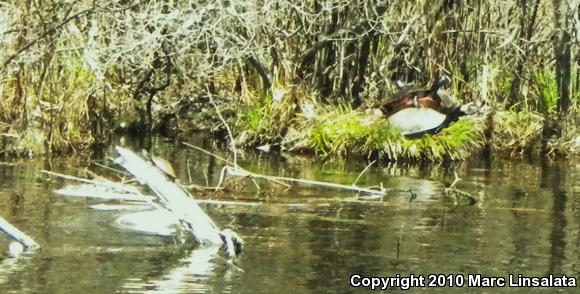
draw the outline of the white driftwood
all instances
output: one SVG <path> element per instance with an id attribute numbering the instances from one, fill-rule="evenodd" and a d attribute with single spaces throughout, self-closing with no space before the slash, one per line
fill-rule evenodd
<path id="1" fill-rule="evenodd" d="M 148 205 L 138 204 L 139 203 L 131 204 L 118 204 L 116 205 L 106 204 L 100 203 L 102 204 L 95 204 L 88 207 L 94 210 L 105 211 L 141 211 L 150 210 L 152 206 Z"/>
<path id="2" fill-rule="evenodd" d="M 4 219 L 5 218 L 0 217 L 0 229 L 4 232 L 10 237 L 19 242 L 23 245 L 28 249 L 37 248 L 38 244 L 30 237 L 28 235 L 21 231 L 17 228 Z"/>
<path id="3" fill-rule="evenodd" d="M 235 168 L 227 166 L 225 169 L 228 175 L 240 177 L 247 177 L 260 179 L 271 180 L 286 182 L 291 182 L 324 187 L 347 190 L 377 195 L 386 195 L 386 193 L 389 189 L 378 190 L 366 188 L 359 187 L 355 185 L 346 185 L 320 181 L 314 180 L 308 180 L 296 178 L 263 175 L 261 174 L 250 172 L 239 167 Z"/>
<path id="4" fill-rule="evenodd" d="M 140 194 L 139 190 L 132 186 L 109 181 L 93 180 L 82 178 L 72 176 L 58 173 L 45 170 L 41 170 L 42 173 L 59 177 L 66 179 L 73 180 L 107 188 L 133 194 Z"/>
<path id="5" fill-rule="evenodd" d="M 110 200 L 118 200 L 133 201 L 146 202 L 153 201 L 155 197 L 139 194 L 135 194 L 119 193 L 108 191 L 104 191 L 101 189 L 95 189 L 95 187 L 90 185 L 78 185 L 80 186 L 75 186 L 63 188 L 53 191 L 58 195 L 64 196 L 79 197 L 94 198 Z"/>
<path id="6" fill-rule="evenodd" d="M 117 146 L 116 150 L 120 156 L 116 159 L 116 163 L 120 165 L 134 176 L 140 183 L 145 184 L 159 197 L 162 206 L 171 212 L 182 221 L 188 224 L 193 234 L 200 243 L 208 245 L 221 245 L 223 242 L 220 236 L 220 231 L 216 225 L 212 220 L 199 206 L 197 202 L 193 199 L 178 185 L 170 180 L 157 168 L 130 150 Z"/>

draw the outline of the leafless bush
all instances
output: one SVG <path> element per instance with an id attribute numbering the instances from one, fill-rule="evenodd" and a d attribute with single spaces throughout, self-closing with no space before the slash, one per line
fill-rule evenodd
<path id="1" fill-rule="evenodd" d="M 104 127 L 119 123 L 115 115 L 124 112 L 123 120 L 152 123 L 155 105 L 171 105 L 211 91 L 219 101 L 237 101 L 241 104 L 253 104 L 267 96 L 284 96 L 290 105 L 276 108 L 287 112 L 314 94 L 327 102 L 346 101 L 355 107 L 369 100 L 385 98 L 394 80 L 398 79 L 425 85 L 442 73 L 453 77 L 455 93 L 463 100 L 484 100 L 495 107 L 503 105 L 536 105 L 533 100 L 540 96 L 535 81 L 536 73 L 552 69 L 554 57 L 552 38 L 556 24 L 553 13 L 554 4 L 546 1 L 417 1 L 395 0 L 384 2 L 369 0 L 284 1 L 280 0 L 180 1 L 79 1 L 54 0 L 39 2 L 8 1 L 0 3 L 0 95 L 0 120 L 19 123 L 21 132 L 31 125 L 46 130 L 41 137 L 54 143 L 54 132 L 73 138 L 71 122 L 81 129 L 89 129 L 95 141 Z M 575 36 L 577 8 L 570 4 L 570 21 L 566 29 Z M 574 55 L 578 46 L 574 37 L 570 43 Z"/>

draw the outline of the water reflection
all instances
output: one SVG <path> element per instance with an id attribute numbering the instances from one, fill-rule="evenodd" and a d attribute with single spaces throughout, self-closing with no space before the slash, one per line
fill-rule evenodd
<path id="1" fill-rule="evenodd" d="M 124 291 L 138 293 L 173 293 L 188 292 L 205 293 L 210 292 L 209 283 L 209 279 L 214 273 L 214 264 L 213 259 L 218 257 L 219 247 L 215 247 L 196 249 L 190 252 L 189 256 L 181 259 L 172 267 L 169 267 L 168 272 L 160 277 L 156 277 L 137 279 L 129 279 L 123 286 Z"/>
<path id="2" fill-rule="evenodd" d="M 149 236 L 121 230 L 112 224 L 120 213 L 87 210 L 99 201 L 55 197 L 50 191 L 62 187 L 63 181 L 45 178 L 37 172 L 48 167 L 58 172 L 75 173 L 89 165 L 86 158 L 71 158 L 51 161 L 19 161 L 10 166 L 0 165 L 0 214 L 35 238 L 43 249 L 18 261 L 0 255 L 0 292 L 26 293 L 33 292 L 76 293 L 81 289 L 84 293 L 145 292 L 172 293 L 211 292 L 221 293 L 292 292 L 348 292 L 348 279 L 352 273 L 383 276 L 442 273 L 446 274 L 473 273 L 506 277 L 510 273 L 530 275 L 561 274 L 580 277 L 577 258 L 580 251 L 578 199 L 580 192 L 580 165 L 572 161 L 537 164 L 523 161 L 471 161 L 449 166 L 412 166 L 397 164 L 372 166 L 358 181 L 361 186 L 382 184 L 387 187 L 412 188 L 417 192 L 417 199 L 410 201 L 409 193 L 395 192 L 380 200 L 365 200 L 352 193 L 314 187 L 296 186 L 287 191 L 282 187 L 259 181 L 260 191 L 248 180 L 229 180 L 229 192 L 197 192 L 196 198 L 253 204 L 241 205 L 203 204 L 204 208 L 220 226 L 232 228 L 244 238 L 246 247 L 237 264 L 244 272 L 237 270 L 215 254 L 217 249 L 182 248 L 171 239 Z M 249 170 L 269 174 L 351 184 L 369 162 L 318 162 L 311 158 L 288 154 L 268 154 L 246 151 L 240 155 L 240 164 Z M 208 156 L 158 140 L 153 145 L 156 153 L 172 162 L 181 181 L 200 185 L 215 185 L 223 164 Z M 458 187 L 473 194 L 479 202 L 473 206 L 457 206 L 443 194 L 444 187 L 453 181 L 455 170 L 462 179 Z M 206 139 L 195 143 L 225 156 L 225 151 Z M 484 291 L 487 289 L 439 288 L 440 292 Z M 511 289 L 527 293 L 531 289 Z"/>

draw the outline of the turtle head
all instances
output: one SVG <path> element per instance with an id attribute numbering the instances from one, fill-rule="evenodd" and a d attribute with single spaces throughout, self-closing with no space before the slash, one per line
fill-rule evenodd
<path id="1" fill-rule="evenodd" d="M 437 82 L 433 83 L 433 84 L 430 90 L 431 90 L 431 93 L 435 93 L 441 88 L 445 88 L 451 86 L 451 80 L 446 75 L 442 75 Z"/>
<path id="2" fill-rule="evenodd" d="M 436 93 L 436 94 L 439 98 L 444 108 L 449 109 L 456 107 L 457 103 L 452 95 L 448 94 L 445 90 L 441 89 L 438 89 Z"/>

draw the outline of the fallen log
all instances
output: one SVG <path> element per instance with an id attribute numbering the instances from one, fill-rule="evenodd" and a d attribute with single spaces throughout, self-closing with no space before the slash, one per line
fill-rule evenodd
<path id="1" fill-rule="evenodd" d="M 201 244 L 207 246 L 223 246 L 228 256 L 232 257 L 240 253 L 243 241 L 236 233 L 228 229 L 221 231 L 213 221 L 199 206 L 199 202 L 212 202 L 203 200 L 199 201 L 193 199 L 179 183 L 172 180 L 156 166 L 130 150 L 120 147 L 115 148 L 119 155 L 114 161 L 134 176 L 139 183 L 148 187 L 155 195 L 143 195 L 137 187 L 105 180 L 90 180 L 42 170 L 42 172 L 50 175 L 85 183 L 80 185 L 63 188 L 54 192 L 62 196 L 84 197 L 111 200 L 130 201 L 126 204 L 109 206 L 104 204 L 92 205 L 92 209 L 103 210 L 147 210 L 147 208 L 155 208 L 152 212 L 157 212 L 165 216 L 170 215 L 177 225 L 191 235 Z M 149 212 L 136 213 L 128 218 L 127 225 L 140 220 Z M 153 231 L 146 228 L 141 231 Z M 126 220 L 121 217 L 120 221 Z"/>
<path id="2" fill-rule="evenodd" d="M 119 155 L 115 162 L 120 165 L 134 176 L 140 183 L 148 186 L 158 197 L 163 207 L 174 214 L 183 222 L 186 223 L 188 228 L 199 242 L 205 245 L 222 245 L 223 241 L 218 228 L 211 218 L 200 208 L 197 202 L 193 199 L 177 184 L 171 181 L 157 168 L 130 150 L 117 146 L 116 150 Z"/>

